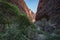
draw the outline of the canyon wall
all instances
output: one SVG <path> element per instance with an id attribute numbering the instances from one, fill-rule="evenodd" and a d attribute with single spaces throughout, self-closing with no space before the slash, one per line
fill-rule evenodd
<path id="1" fill-rule="evenodd" d="M 39 2 L 36 15 L 36 21 L 39 20 L 42 16 L 46 17 L 45 16 L 44 14 L 48 15 L 50 17 L 56 16 L 60 16 L 60 0 L 39 0 Z"/>
<path id="2" fill-rule="evenodd" d="M 37 8 L 36 18 L 35 19 L 36 19 L 36 22 L 38 22 L 38 24 L 40 24 L 39 21 L 41 22 L 41 19 L 46 18 L 44 19 L 46 21 L 44 25 L 46 24 L 46 22 L 48 22 L 48 24 L 47 25 L 49 24 L 50 26 L 44 26 L 42 25 L 42 27 L 44 27 L 45 30 L 45 27 L 49 27 L 47 29 L 51 27 L 50 31 L 52 28 L 54 29 L 60 29 L 60 0 L 39 0 L 38 8 Z M 43 22 L 42 23 L 45 21 L 42 20 Z M 45 19 L 47 19 L 47 21 Z M 54 26 L 55 28 L 53 28 Z M 48 22 L 49 21 L 49 22 Z M 54 24 L 54 25 L 53 24 Z M 53 26 L 52 26 L 53 25 Z"/>
<path id="3" fill-rule="evenodd" d="M 12 3 L 16 5 L 17 5 L 21 12 L 26 13 L 28 17 L 31 21 L 33 21 L 34 15 L 34 14 L 27 6 L 24 0 L 7 0 L 7 1 Z"/>

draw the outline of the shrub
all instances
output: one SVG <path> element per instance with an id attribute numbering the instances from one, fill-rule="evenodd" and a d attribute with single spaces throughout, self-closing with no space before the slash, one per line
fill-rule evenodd
<path id="1" fill-rule="evenodd" d="M 33 40 L 35 33 L 35 29 L 36 29 L 35 25 L 31 22 L 30 21 L 26 15 L 27 14 L 22 13 L 16 6 L 10 3 L 6 2 L 0 1 L 0 40 Z"/>

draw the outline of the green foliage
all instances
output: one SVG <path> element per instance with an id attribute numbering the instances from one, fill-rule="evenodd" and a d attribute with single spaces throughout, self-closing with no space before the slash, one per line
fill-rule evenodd
<path id="1" fill-rule="evenodd" d="M 55 27 L 56 23 L 51 23 L 51 20 L 48 20 L 48 21 L 44 18 L 42 19 L 41 20 L 36 22 L 36 23 L 39 27 L 40 29 L 46 32 L 52 33 L 54 29 L 55 31 L 56 27 L 56 25 Z"/>
<path id="2" fill-rule="evenodd" d="M 36 28 L 34 24 L 30 22 L 30 21 L 26 15 L 27 14 L 24 14 L 21 12 L 19 10 L 16 6 L 10 3 L 6 2 L 0 1 L 0 27 L 1 25 L 0 30 L 0 40 L 32 40 L 34 38 L 36 30 L 35 32 L 35 30 Z"/>
<path id="3" fill-rule="evenodd" d="M 60 29 L 57 29 L 55 25 L 56 25 L 56 22 L 52 22 L 52 20 L 50 18 L 48 21 L 44 18 L 42 19 L 41 20 L 36 22 L 36 24 L 39 29 L 38 30 L 38 36 L 40 33 L 40 37 L 42 40 L 60 40 Z M 46 37 L 41 37 L 41 34 L 45 36 Z M 42 39 L 42 38 L 43 38 L 44 39 Z"/>
<path id="4" fill-rule="evenodd" d="M 45 35 L 47 37 L 43 40 L 60 40 L 60 30 L 56 29 L 58 30 L 54 30 L 53 33 L 50 34 L 45 32 L 45 33 L 42 34 Z"/>
<path id="5" fill-rule="evenodd" d="M 53 36 L 49 34 L 49 36 L 47 33 L 45 40 L 60 40 L 60 35 L 55 35 Z"/>

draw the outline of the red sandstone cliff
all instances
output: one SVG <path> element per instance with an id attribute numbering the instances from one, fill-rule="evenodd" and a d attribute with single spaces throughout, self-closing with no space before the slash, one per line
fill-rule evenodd
<path id="1" fill-rule="evenodd" d="M 33 18 L 34 14 L 27 6 L 24 0 L 6 0 L 8 1 L 18 6 L 18 7 L 22 12 L 27 14 L 28 18 L 32 21 L 34 17 Z M 30 13 L 30 11 L 31 11 L 31 12 Z"/>

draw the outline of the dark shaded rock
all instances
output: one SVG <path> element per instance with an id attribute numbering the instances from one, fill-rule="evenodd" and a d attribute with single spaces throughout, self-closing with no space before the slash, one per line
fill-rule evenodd
<path id="1" fill-rule="evenodd" d="M 39 0 L 38 9 L 37 7 L 36 19 L 35 17 L 36 21 L 43 19 L 41 18 L 45 18 L 51 20 L 52 23 L 56 23 L 56 25 L 55 25 L 57 29 L 60 29 L 60 20 L 59 22 L 60 18 L 60 0 Z M 46 15 L 45 16 L 45 14 L 46 14 Z"/>

